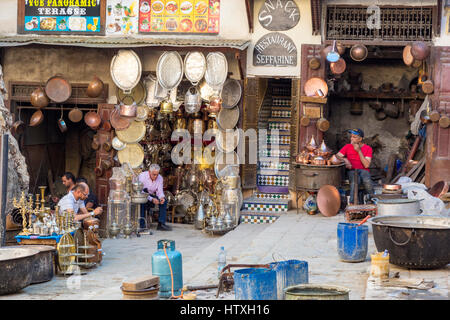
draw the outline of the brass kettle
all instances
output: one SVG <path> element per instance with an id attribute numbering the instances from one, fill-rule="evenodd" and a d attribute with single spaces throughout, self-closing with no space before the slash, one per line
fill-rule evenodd
<path id="1" fill-rule="evenodd" d="M 170 101 L 166 100 L 161 103 L 161 105 L 160 112 L 164 114 L 168 114 L 173 112 L 173 103 Z"/>

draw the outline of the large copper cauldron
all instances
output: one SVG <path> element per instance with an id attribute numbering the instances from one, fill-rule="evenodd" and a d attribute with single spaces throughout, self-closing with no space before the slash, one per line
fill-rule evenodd
<path id="1" fill-rule="evenodd" d="M 336 165 L 319 165 L 301 164 L 297 163 L 293 165 L 295 165 L 296 175 L 296 189 L 299 190 L 310 191 L 314 191 L 319 190 L 322 186 L 327 185 L 331 185 L 336 187 L 340 187 L 341 183 L 342 169 L 345 164 L 344 163 Z"/>

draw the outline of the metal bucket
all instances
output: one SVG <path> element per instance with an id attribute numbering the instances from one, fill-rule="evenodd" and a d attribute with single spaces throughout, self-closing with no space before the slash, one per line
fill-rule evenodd
<path id="1" fill-rule="evenodd" d="M 286 300 L 349 300 L 349 294 L 350 290 L 344 287 L 326 285 L 316 284 L 302 284 L 300 285 L 292 286 L 285 289 L 285 294 Z"/>
<path id="2" fill-rule="evenodd" d="M 363 226 L 358 226 L 352 223 L 339 223 L 337 229 L 338 249 L 338 253 L 341 261 L 348 262 L 361 262 L 365 261 L 367 255 L 368 249 L 368 226 L 362 225 Z"/>
<path id="3" fill-rule="evenodd" d="M 278 300 L 283 300 L 285 297 L 284 289 L 290 286 L 308 283 L 308 262 L 304 261 L 296 260 L 288 260 L 282 261 L 274 262 L 270 264 L 277 273 L 277 294 Z"/>
<path id="4" fill-rule="evenodd" d="M 234 280 L 235 300 L 277 300 L 277 275 L 276 271 L 268 269 L 249 268 L 245 269 L 241 269 L 234 271 Z"/>

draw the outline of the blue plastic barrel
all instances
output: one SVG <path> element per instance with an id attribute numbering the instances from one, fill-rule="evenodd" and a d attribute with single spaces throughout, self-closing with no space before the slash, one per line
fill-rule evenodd
<path id="1" fill-rule="evenodd" d="M 248 268 L 246 269 L 241 269 L 234 271 L 234 280 L 235 300 L 277 300 L 277 286 L 276 271 L 270 269 L 260 268 Z"/>
<path id="2" fill-rule="evenodd" d="M 159 240 L 157 244 L 159 250 L 152 255 L 152 275 L 159 277 L 160 281 L 159 296 L 167 298 L 172 296 L 172 280 L 171 271 L 167 259 L 168 256 L 173 275 L 173 285 L 174 295 L 180 295 L 183 286 L 182 273 L 182 257 L 181 253 L 175 250 L 175 241 L 171 240 Z M 164 251 L 164 246 L 166 248 L 167 258 Z"/>
<path id="3" fill-rule="evenodd" d="M 291 286 L 299 284 L 304 284 L 308 283 L 308 264 L 306 261 L 294 260 L 288 260 L 282 261 L 274 262 L 270 264 L 274 270 L 277 274 L 277 294 L 278 300 L 283 300 L 285 295 L 284 293 L 284 289 Z"/>
<path id="4" fill-rule="evenodd" d="M 337 233 L 338 253 L 341 260 L 345 262 L 361 262 L 365 261 L 367 255 L 368 249 L 368 227 L 364 225 L 358 226 L 352 223 L 338 223 Z"/>

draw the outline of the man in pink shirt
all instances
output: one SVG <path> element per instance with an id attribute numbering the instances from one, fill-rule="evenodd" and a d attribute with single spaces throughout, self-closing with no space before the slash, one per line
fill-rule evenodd
<path id="1" fill-rule="evenodd" d="M 349 168 L 350 192 L 350 203 L 354 204 L 355 170 L 357 171 L 358 177 L 358 185 L 361 181 L 370 197 L 374 194 L 372 181 L 369 169 L 373 151 L 371 147 L 362 143 L 364 132 L 360 128 L 349 130 L 351 134 L 351 143 L 344 146 L 336 155 L 340 159 L 344 161 L 348 170 Z M 362 201 L 358 202 L 362 204 Z"/>
<path id="2" fill-rule="evenodd" d="M 149 193 L 148 199 L 149 201 L 141 207 L 141 216 L 143 215 L 145 210 L 159 204 L 159 208 L 158 225 L 157 230 L 166 231 L 170 231 L 172 228 L 166 225 L 166 218 L 167 204 L 165 200 L 165 196 L 163 190 L 163 177 L 159 173 L 161 168 L 156 164 L 152 164 L 149 168 L 149 170 L 141 173 L 138 178 L 141 183 L 143 183 L 143 191 Z"/>

